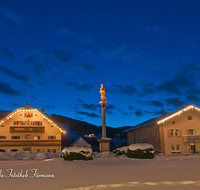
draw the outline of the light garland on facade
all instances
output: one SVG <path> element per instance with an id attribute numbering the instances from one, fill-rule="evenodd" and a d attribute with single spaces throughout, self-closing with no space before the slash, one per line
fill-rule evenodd
<path id="1" fill-rule="evenodd" d="M 3 124 L 5 119 L 8 119 L 6 120 L 10 119 L 16 114 L 20 112 L 37 112 L 45 119 L 53 125 L 58 128 L 61 133 L 65 134 L 66 132 L 66 131 L 56 125 L 54 122 L 44 115 L 39 111 L 35 109 L 30 109 L 32 110 L 28 109 L 25 110 L 23 109 L 24 110 L 18 109 L 16 110 L 11 113 L 6 117 L 4 119 L 0 120 L 0 125 Z"/>
<path id="2" fill-rule="evenodd" d="M 163 119 L 157 122 L 159 124 L 163 123 L 168 120 L 178 115 L 179 115 L 185 111 L 187 111 L 187 110 L 195 108 L 196 110 L 200 111 L 200 109 L 192 105 L 190 106 L 186 106 L 188 107 L 184 108 L 181 110 Z"/>

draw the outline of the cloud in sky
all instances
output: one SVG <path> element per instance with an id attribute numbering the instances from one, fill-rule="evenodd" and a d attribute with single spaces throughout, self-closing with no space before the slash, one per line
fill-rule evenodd
<path id="1" fill-rule="evenodd" d="M 127 62 L 133 62 L 135 58 L 138 54 L 134 51 L 131 51 L 126 49 L 126 45 L 119 43 L 115 43 L 115 44 L 105 47 L 104 48 L 101 52 L 102 53 L 100 54 L 106 58 L 121 58 L 122 61 Z"/>
<path id="2" fill-rule="evenodd" d="M 168 38 L 170 33 L 168 33 L 170 32 L 162 27 L 158 27 L 152 26 L 146 25 L 148 26 L 145 26 L 146 29 L 152 32 L 157 32 L 158 33 L 158 37 L 163 41 L 167 41 Z"/>
<path id="3" fill-rule="evenodd" d="M 98 72 L 96 68 L 96 67 L 84 64 L 79 63 L 75 63 L 71 66 L 78 68 L 87 73 L 93 74 L 97 74 Z"/>
<path id="4" fill-rule="evenodd" d="M 5 95 L 20 96 L 22 95 L 22 92 L 18 90 L 16 90 L 9 85 L 11 84 L 1 81 L 0 82 L 0 93 Z"/>
<path id="5" fill-rule="evenodd" d="M 55 105 L 51 106 L 53 105 L 43 105 L 44 108 L 50 109 L 54 109 L 56 106 Z"/>
<path id="6" fill-rule="evenodd" d="M 3 7 L 2 9 L 5 17 L 15 22 L 16 24 L 21 25 L 24 23 L 24 17 L 12 10 L 8 10 L 8 9 Z"/>
<path id="7" fill-rule="evenodd" d="M 64 27 L 60 27 L 62 28 L 58 28 L 55 30 L 57 34 L 64 36 L 68 38 L 73 38 L 74 41 L 79 42 L 83 44 L 88 44 L 92 45 L 92 43 L 93 45 L 92 40 L 89 33 L 88 32 L 84 33 L 77 33 L 73 31 L 68 28 Z"/>
<path id="8" fill-rule="evenodd" d="M 27 76 L 18 74 L 18 73 L 7 68 L 2 66 L 0 66 L 1 72 L 2 72 L 8 76 L 14 79 L 26 84 L 27 86 L 27 84 L 30 80 Z"/>
<path id="9" fill-rule="evenodd" d="M 76 82 L 65 82 L 64 84 L 68 86 L 73 87 L 77 90 L 80 91 L 91 91 L 92 87 L 93 88 L 95 87 L 91 84 L 83 83 L 79 84 Z"/>
<path id="10" fill-rule="evenodd" d="M 180 88 L 191 88 L 192 86 L 191 82 L 185 77 L 183 76 L 180 76 L 176 77 L 172 79 L 160 84 L 157 86 L 157 90 L 160 92 L 164 92 L 169 94 L 172 95 L 174 94 L 179 95 L 181 94 L 181 92 Z"/>
<path id="11" fill-rule="evenodd" d="M 122 94 L 131 95 L 135 94 L 137 90 L 134 86 L 130 85 L 126 85 L 122 86 L 122 85 L 113 84 L 111 85 L 107 88 L 107 92 L 108 91 L 111 93 L 117 93 Z"/>
<path id="12" fill-rule="evenodd" d="M 100 118 L 102 117 L 93 112 L 92 113 L 80 111 L 75 112 L 78 114 L 85 115 L 88 117 L 95 118 Z"/>
<path id="13" fill-rule="evenodd" d="M 7 49 L 2 49 L 1 47 L 0 52 L 0 58 L 3 59 L 10 61 L 14 61 L 15 59 L 14 53 Z"/>
<path id="14" fill-rule="evenodd" d="M 83 108 L 94 111 L 100 111 L 100 105 L 98 104 L 89 104 L 83 103 L 82 106 Z"/>

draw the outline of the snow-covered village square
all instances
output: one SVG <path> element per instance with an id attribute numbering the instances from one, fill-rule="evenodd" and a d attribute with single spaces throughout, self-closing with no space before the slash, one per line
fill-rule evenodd
<path id="1" fill-rule="evenodd" d="M 131 159 L 123 156 L 109 157 L 100 153 L 95 156 L 93 160 L 87 161 L 66 161 L 61 158 L 57 158 L 40 160 L 6 160 L 0 161 L 1 174 L 8 176 L 10 172 L 6 172 L 7 169 L 13 169 L 13 173 L 17 173 L 22 171 L 22 176 L 27 171 L 28 177 L 22 178 L 11 177 L 7 178 L 0 178 L 2 190 L 36 190 L 34 189 L 43 190 L 130 190 L 134 189 L 139 190 L 164 190 L 168 189 L 177 190 L 200 189 L 200 183 L 199 173 L 200 169 L 200 155 L 168 156 L 159 155 L 152 159 Z M 38 175 L 49 175 L 48 178 L 33 176 L 35 172 L 33 169 L 37 169 Z"/>
<path id="2" fill-rule="evenodd" d="M 200 0 L 0 0 L 0 178 L 0 190 L 200 190 L 200 79 Z"/>

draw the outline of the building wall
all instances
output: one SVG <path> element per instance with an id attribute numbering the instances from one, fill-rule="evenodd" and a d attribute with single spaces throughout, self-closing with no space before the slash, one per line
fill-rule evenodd
<path id="1" fill-rule="evenodd" d="M 148 143 L 153 145 L 155 150 L 159 150 L 160 148 L 159 132 L 159 128 L 157 124 L 153 124 L 146 127 L 142 127 L 137 129 L 133 129 L 133 130 L 127 132 L 127 137 L 128 137 L 127 141 L 128 145 L 136 143 Z"/>
<path id="2" fill-rule="evenodd" d="M 33 149 L 38 149 L 41 151 L 48 151 L 48 149 L 55 149 L 57 153 L 58 152 L 61 151 L 61 134 L 59 130 L 51 123 L 51 120 L 46 119 L 44 115 L 43 116 L 36 111 L 32 111 L 26 112 L 20 111 L 14 115 L 10 118 L 6 118 L 4 122 L 0 126 L 0 137 L 6 136 L 6 139 L 0 139 L 0 149 L 8 150 L 9 149 L 24 149 L 27 147 L 31 147 L 31 151 L 33 151 Z M 24 128 L 28 127 L 32 128 L 33 127 L 37 128 L 44 127 L 44 132 L 36 131 L 28 131 L 24 132 L 14 131 L 10 131 L 10 127 L 16 127 L 14 128 L 20 127 Z M 17 125 L 17 121 L 22 121 L 24 125 Z M 24 146 L 20 146 L 19 141 L 23 141 L 24 139 Z M 26 117 L 27 112 L 28 113 L 32 114 L 32 117 Z M 13 143 L 10 147 L 10 142 L 16 142 L 17 146 L 13 145 Z M 35 135 L 41 137 L 37 140 L 34 140 Z M 12 136 L 19 137 L 19 139 L 12 139 Z M 36 125 L 36 121 L 39 122 L 43 122 L 38 124 L 40 125 L 38 126 Z M 30 139 L 26 139 L 27 135 L 30 135 Z M 46 140 L 47 142 L 46 143 L 42 142 L 42 141 Z M 37 144 L 37 146 L 34 145 Z M 25 143 L 27 142 L 28 144 Z"/>
<path id="3" fill-rule="evenodd" d="M 192 153 L 191 148 L 192 143 L 194 143 L 196 152 L 200 152 L 200 142 L 196 142 L 198 141 L 196 140 L 189 142 L 184 142 L 184 137 L 190 136 L 193 137 L 195 136 L 195 139 L 197 139 L 197 136 L 200 135 L 200 113 L 198 110 L 194 109 L 190 109 L 190 110 L 184 112 L 179 115 L 172 118 L 166 121 L 162 124 L 159 126 L 164 128 L 164 135 L 165 153 L 166 155 L 183 154 L 187 154 Z M 189 135 L 191 129 L 192 131 L 193 129 L 193 135 Z M 172 147 L 173 145 L 175 146 L 175 150 L 174 151 Z M 189 117 L 193 118 L 190 120 L 188 120 L 188 116 Z M 177 129 L 178 131 L 179 129 L 178 134 L 177 133 Z M 175 133 L 176 130 L 176 135 Z"/>

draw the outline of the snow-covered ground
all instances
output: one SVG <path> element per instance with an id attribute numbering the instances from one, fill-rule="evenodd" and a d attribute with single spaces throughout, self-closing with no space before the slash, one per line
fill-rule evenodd
<path id="1" fill-rule="evenodd" d="M 88 190 L 133 190 L 163 190 L 168 189 L 173 190 L 200 189 L 200 155 L 178 156 L 168 156 L 160 155 L 151 160 L 129 159 L 123 156 L 117 157 L 101 158 L 98 153 L 97 156 L 91 161 L 66 161 L 60 158 L 56 158 L 45 160 L 4 160 L 0 161 L 0 167 L 1 171 L 0 176 L 0 189 L 5 190 L 34 190 Z M 7 178 L 12 170 L 12 174 L 17 173 L 21 171 L 21 176 L 26 173 L 25 178 Z M 50 178 L 36 178 L 40 175 L 45 175 Z"/>

